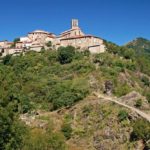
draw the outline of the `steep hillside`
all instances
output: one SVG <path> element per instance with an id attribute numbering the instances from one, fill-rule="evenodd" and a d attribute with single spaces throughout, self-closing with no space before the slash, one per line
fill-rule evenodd
<path id="1" fill-rule="evenodd" d="M 134 140 L 132 136 L 133 132 L 133 124 L 138 124 L 141 118 L 140 116 L 130 110 L 120 106 L 108 101 L 104 98 L 98 98 L 94 96 L 88 96 L 87 98 L 70 108 L 65 108 L 58 111 L 46 113 L 47 112 L 38 112 L 39 114 L 35 116 L 34 122 L 38 122 L 43 121 L 48 124 L 49 121 L 51 124 L 51 128 L 56 132 L 62 132 L 66 138 L 66 149 L 73 150 L 96 150 L 103 149 L 107 150 L 112 149 L 120 150 L 121 149 L 125 150 L 132 149 L 143 149 L 144 145 L 142 141 L 138 139 Z M 29 144 L 31 139 L 30 137 L 27 141 L 26 148 L 27 146 L 29 150 L 30 145 Z M 34 127 L 37 127 L 37 123 Z M 46 131 L 47 129 L 42 128 Z M 35 115 L 30 115 L 33 116 Z M 39 138 L 41 137 L 36 137 Z M 62 149 L 64 148 L 59 148 Z"/>
<path id="2" fill-rule="evenodd" d="M 131 110 L 112 102 L 108 102 L 105 98 L 99 98 L 93 95 L 93 93 L 99 93 L 105 96 L 108 95 L 113 98 L 118 96 L 117 100 L 141 111 L 149 116 L 150 104 L 150 67 L 150 63 L 149 56 L 144 53 L 142 56 L 138 57 L 134 50 L 124 47 L 120 47 L 114 44 L 106 42 L 107 49 L 106 53 L 91 55 L 89 51 L 81 52 L 72 47 L 61 48 L 57 51 L 53 50 L 43 50 L 39 53 L 31 52 L 17 56 L 7 56 L 2 59 L 0 65 L 0 82 L 2 86 L 0 86 L 0 136 L 0 149 L 8 149 L 15 150 L 19 149 L 28 150 L 48 150 L 62 150 L 66 149 L 73 150 L 79 150 L 120 149 L 148 149 L 150 137 L 150 124 L 135 112 Z"/>

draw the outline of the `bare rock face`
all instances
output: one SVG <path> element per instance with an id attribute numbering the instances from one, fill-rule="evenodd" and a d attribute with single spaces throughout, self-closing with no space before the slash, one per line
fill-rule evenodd
<path id="1" fill-rule="evenodd" d="M 104 93 L 108 95 L 111 95 L 113 90 L 113 83 L 110 81 L 106 81 L 104 87 L 105 85 L 105 89 Z"/>
<path id="2" fill-rule="evenodd" d="M 144 98 L 146 97 L 144 97 L 139 93 L 135 91 L 131 92 L 128 94 L 119 98 L 121 99 L 119 101 L 128 105 L 131 106 L 135 107 L 137 100 L 141 100 L 142 102 L 140 109 L 148 109 L 146 110 L 150 109 L 149 105 L 146 99 Z"/>

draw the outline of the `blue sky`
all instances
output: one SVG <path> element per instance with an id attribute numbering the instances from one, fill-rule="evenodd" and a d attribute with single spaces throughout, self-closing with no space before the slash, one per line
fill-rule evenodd
<path id="1" fill-rule="evenodd" d="M 86 33 L 96 35 L 105 39 L 116 43 L 120 45 L 124 44 L 133 39 L 137 37 L 142 37 L 150 39 L 150 0 L 2 0 L 0 6 L 0 41 L 5 39 L 12 40 L 17 37 L 24 36 L 29 32 L 36 29 L 41 29 L 49 31 L 58 34 L 63 31 L 70 28 L 70 21 L 73 17 L 79 19 L 79 24 L 82 30 Z"/>

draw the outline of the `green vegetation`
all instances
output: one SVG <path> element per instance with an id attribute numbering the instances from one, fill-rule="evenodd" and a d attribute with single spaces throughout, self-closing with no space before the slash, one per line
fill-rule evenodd
<path id="1" fill-rule="evenodd" d="M 38 129 L 33 129 L 30 131 L 29 132 L 25 137 L 23 143 L 23 148 L 21 149 L 26 150 L 43 150 L 41 149 L 45 150 L 47 149 L 58 150 L 66 150 L 65 138 L 64 137 L 61 133 L 55 133 L 51 131 L 47 130 L 45 133 L 42 129 L 40 129 L 36 128 Z"/>
<path id="2" fill-rule="evenodd" d="M 71 124 L 69 123 L 64 123 L 61 129 L 61 130 L 66 138 L 67 140 L 71 138 L 72 128 L 71 129 Z"/>
<path id="3" fill-rule="evenodd" d="M 17 99 L 14 99 L 16 98 L 10 96 L 10 97 L 5 99 L 4 101 L 0 100 L 0 149 L 14 150 L 19 149 L 22 147 L 23 143 L 23 135 L 25 135 L 26 131 L 26 127 L 19 121 L 18 116 L 18 109 L 19 105 L 18 104 Z"/>
<path id="4" fill-rule="evenodd" d="M 84 98 L 85 98 L 88 93 L 88 85 L 86 85 L 87 83 L 82 79 L 77 79 L 79 80 L 65 81 L 55 84 L 54 87 L 53 85 L 51 91 L 48 96 L 48 100 L 53 104 L 53 109 L 57 109 L 63 106 L 70 106 L 74 104 L 76 102 L 83 99 Z"/>
<path id="5" fill-rule="evenodd" d="M 139 108 L 142 106 L 142 100 L 140 99 L 139 98 L 136 102 L 135 106 Z"/>
<path id="6" fill-rule="evenodd" d="M 135 49 L 137 53 L 143 53 L 144 52 L 149 53 L 150 51 L 150 41 L 146 39 L 140 37 L 136 39 L 126 45 L 126 47 L 130 48 Z"/>
<path id="7" fill-rule="evenodd" d="M 56 130 L 52 130 L 46 127 L 46 129 L 34 128 L 30 128 L 23 125 L 19 119 L 20 114 L 29 113 L 36 110 L 55 111 L 53 110 L 61 111 L 62 109 L 69 110 L 76 104 L 78 105 L 79 101 L 83 101 L 95 91 L 99 91 L 103 93 L 106 90 L 104 86 L 107 81 L 112 84 L 112 94 L 119 97 L 125 95 L 134 90 L 137 91 L 146 96 L 147 99 L 150 103 L 150 83 L 149 79 L 150 71 L 150 58 L 148 54 L 143 53 L 137 54 L 132 48 L 120 47 L 110 42 L 106 42 L 107 49 L 106 53 L 90 55 L 89 51 L 79 52 L 72 46 L 58 48 L 58 51 L 54 50 L 43 50 L 38 53 L 30 51 L 24 55 L 14 56 L 8 55 L 3 58 L 0 64 L 0 89 L 0 149 L 14 149 L 16 150 L 21 149 L 25 150 L 30 149 L 47 149 L 62 150 L 66 149 L 66 140 L 68 140 L 74 136 L 87 138 L 92 132 L 94 135 L 94 129 L 102 129 L 112 121 L 109 117 L 114 115 L 117 116 L 119 121 L 116 126 L 124 124 L 128 122 L 128 112 L 124 110 L 116 110 L 117 112 L 113 111 L 114 106 L 102 107 L 85 105 L 79 115 L 74 122 L 82 121 L 78 128 L 74 128 L 71 121 L 60 121 L 60 127 Z M 135 138 L 140 137 L 145 141 L 149 140 L 144 136 L 147 136 L 145 131 L 142 137 L 135 129 L 133 133 Z M 139 99 L 136 103 L 136 107 L 140 107 L 142 105 Z M 50 119 L 43 117 L 42 121 L 46 121 Z M 138 128 L 136 124 L 133 128 Z M 46 46 L 51 47 L 50 43 Z"/>
<path id="8" fill-rule="evenodd" d="M 136 121 L 133 123 L 133 132 L 131 134 L 131 140 L 134 140 L 132 141 L 137 140 L 143 140 L 145 143 L 150 140 L 150 126 L 149 122 L 147 122 L 144 120 L 141 119 Z M 148 150 L 150 148 L 147 144 L 146 147 Z"/>
<path id="9" fill-rule="evenodd" d="M 141 79 L 141 80 L 144 84 L 146 86 L 150 86 L 150 83 L 149 78 L 148 78 L 145 76 L 144 75 Z"/>
<path id="10" fill-rule="evenodd" d="M 119 121 L 122 121 L 128 119 L 128 112 L 125 110 L 120 110 L 118 114 Z"/>
<path id="11" fill-rule="evenodd" d="M 147 99 L 150 104 L 150 93 L 147 93 L 146 96 Z"/>
<path id="12" fill-rule="evenodd" d="M 11 44 L 11 48 L 13 48 L 17 45 L 15 44 L 20 41 L 20 38 L 15 38 L 12 45 Z"/>
<path id="13" fill-rule="evenodd" d="M 8 65 L 11 58 L 11 55 L 6 55 L 3 59 L 3 61 L 2 61 L 4 65 Z"/>
<path id="14" fill-rule="evenodd" d="M 52 42 L 50 41 L 46 43 L 47 48 L 48 47 L 51 47 L 52 46 Z"/>
<path id="15" fill-rule="evenodd" d="M 71 46 L 67 46 L 69 47 L 64 48 L 66 47 L 60 47 L 58 50 L 58 59 L 61 64 L 64 64 L 72 62 L 72 60 L 75 54 L 75 48 Z"/>

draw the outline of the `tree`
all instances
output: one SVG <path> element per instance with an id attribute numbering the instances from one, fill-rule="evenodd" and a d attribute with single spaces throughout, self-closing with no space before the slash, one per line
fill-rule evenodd
<path id="1" fill-rule="evenodd" d="M 13 42 L 16 43 L 21 40 L 19 39 L 21 38 L 15 38 Z"/>
<path id="2" fill-rule="evenodd" d="M 11 44 L 11 48 L 13 48 L 17 45 L 15 44 L 20 41 L 20 38 L 15 38 L 12 45 Z"/>
<path id="3" fill-rule="evenodd" d="M 0 104 L 0 149 L 5 150 L 13 150 L 20 149 L 22 146 L 23 136 L 25 133 L 26 129 L 24 125 L 18 120 L 18 116 L 16 111 L 18 106 L 17 102 L 13 99 L 10 98 L 9 100 L 7 99 L 2 101 L 1 99 Z"/>
<path id="4" fill-rule="evenodd" d="M 46 43 L 47 48 L 48 47 L 51 47 L 52 46 L 52 42 L 50 41 Z"/>
<path id="5" fill-rule="evenodd" d="M 68 47 L 60 47 L 58 50 L 58 59 L 61 64 L 66 64 L 72 62 L 73 58 L 73 57 L 75 54 L 75 48 L 71 46 L 66 46 Z"/>
<path id="6" fill-rule="evenodd" d="M 8 65 L 10 61 L 12 55 L 6 55 L 3 59 L 3 63 L 4 65 Z"/>

